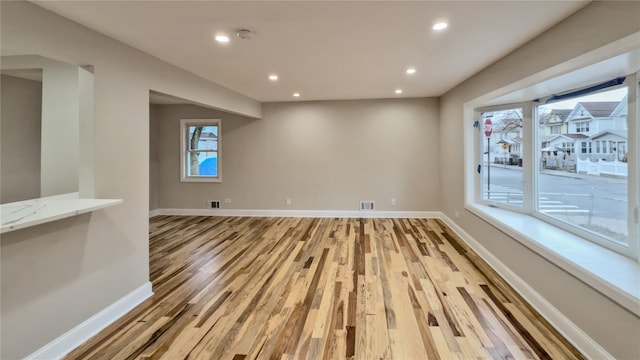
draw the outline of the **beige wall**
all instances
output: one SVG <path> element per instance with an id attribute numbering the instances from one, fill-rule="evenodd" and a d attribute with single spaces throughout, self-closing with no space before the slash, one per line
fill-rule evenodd
<path id="1" fill-rule="evenodd" d="M 122 205 L 69 219 L 3 234 L 1 246 L 1 359 L 18 359 L 30 354 L 136 289 L 148 283 L 149 140 L 149 89 L 155 90 L 251 117 L 261 117 L 261 105 L 256 101 L 205 80 L 24 1 L 2 1 L 0 43 L 2 55 L 37 54 L 76 65 L 94 65 L 94 189 L 97 197 L 124 199 Z"/>
<path id="2" fill-rule="evenodd" d="M 149 117 L 150 121 L 149 128 L 149 210 L 153 210 L 158 209 L 158 184 L 159 180 L 158 175 L 158 161 L 157 150 L 159 143 L 159 135 L 157 122 L 158 114 L 160 107 L 159 105 L 149 104 Z"/>
<path id="3" fill-rule="evenodd" d="M 236 209 L 353 210 L 358 210 L 360 200 L 375 200 L 377 210 L 398 211 L 437 211 L 440 206 L 436 189 L 440 186 L 437 174 L 440 158 L 440 149 L 438 121 L 438 103 L 435 98 L 271 103 L 263 105 L 263 119 L 254 120 L 192 105 L 160 105 L 151 120 L 151 127 L 156 134 L 158 169 L 158 208 L 205 209 L 207 200 L 232 199 L 232 204 L 221 203 L 223 208 Z M 179 119 L 184 118 L 208 118 L 222 118 L 222 183 L 183 183 L 179 181 Z M 292 198 L 292 206 L 286 206 L 286 198 Z M 396 198 L 397 206 L 391 206 L 391 198 Z"/>
<path id="4" fill-rule="evenodd" d="M 1 153 L 0 186 L 0 203 L 7 203 L 40 197 L 40 144 L 41 122 L 42 92 L 42 83 L 11 76 L 2 75 L 0 84 L 1 94 L 0 135 Z"/>
<path id="5" fill-rule="evenodd" d="M 638 30 L 638 3 L 594 3 L 555 28 L 445 95 L 441 100 L 438 126 L 436 99 L 266 104 L 263 111 L 260 104 L 27 3 L 2 1 L 0 46 L 14 54 L 38 54 L 75 64 L 95 65 L 95 192 L 98 197 L 125 199 L 118 207 L 2 235 L 1 272 L 2 359 L 12 359 L 26 356 L 148 281 L 148 212 L 150 204 L 150 174 L 157 170 L 159 182 L 167 179 L 168 184 L 157 184 L 158 206 L 193 207 L 212 196 L 232 198 L 234 208 L 284 208 L 284 197 L 292 197 L 294 209 L 353 209 L 362 197 L 374 197 L 382 209 L 390 209 L 386 200 L 394 195 L 398 200 L 397 210 L 427 210 L 460 211 L 459 224 L 561 311 L 615 356 L 622 359 L 639 358 L 638 344 L 627 339 L 640 331 L 639 319 L 463 209 L 462 107 L 464 102 Z M 161 170 L 162 152 L 171 146 L 157 148 L 158 167 L 154 171 L 149 139 L 149 89 L 184 98 L 229 112 L 263 120 L 223 117 L 224 155 L 223 184 L 179 184 L 177 170 Z M 159 123 L 170 128 L 165 141 L 179 143 L 172 122 L 183 116 L 198 116 L 200 110 L 183 108 L 180 113 L 158 116 Z M 384 150 L 383 166 L 372 155 Z M 163 129 L 158 129 L 158 139 L 164 140 Z"/>
<path id="6" fill-rule="evenodd" d="M 614 356 L 620 359 L 640 359 L 640 348 L 637 341 L 630 341 L 630 336 L 640 334 L 640 319 L 607 298 L 537 255 L 489 224 L 464 209 L 464 190 L 463 147 L 457 146 L 443 153 L 441 164 L 441 209 L 450 217 L 547 300 Z M 463 126 L 471 126 L 471 122 L 463 124 L 463 111 L 464 103 L 495 90 L 634 33 L 640 31 L 640 2 L 594 2 L 561 23 L 441 97 L 440 110 L 440 134 L 442 143 L 451 143 L 463 138 Z M 460 219 L 453 218 L 456 211 L 460 213 Z"/>

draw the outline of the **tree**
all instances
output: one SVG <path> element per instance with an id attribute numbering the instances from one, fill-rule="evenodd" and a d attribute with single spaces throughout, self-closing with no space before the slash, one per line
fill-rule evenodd
<path id="1" fill-rule="evenodd" d="M 509 118 L 504 118 L 502 121 L 503 127 L 503 131 L 506 133 L 515 132 L 519 132 L 519 129 L 523 128 L 522 123 L 522 118 L 520 117 L 507 117 Z"/>
<path id="2" fill-rule="evenodd" d="M 503 111 L 499 111 L 494 113 L 495 116 L 500 124 L 500 128 L 496 130 L 506 134 L 513 132 L 519 132 L 523 126 L 522 124 L 523 120 L 520 108 Z"/>
<path id="3" fill-rule="evenodd" d="M 194 176 L 195 175 L 199 175 L 199 163 L 198 159 L 199 153 L 194 151 L 190 151 L 189 155 L 190 159 L 190 175 Z M 196 126 L 190 140 L 190 150 L 194 150 L 198 149 L 198 146 L 203 128 L 203 126 Z"/>

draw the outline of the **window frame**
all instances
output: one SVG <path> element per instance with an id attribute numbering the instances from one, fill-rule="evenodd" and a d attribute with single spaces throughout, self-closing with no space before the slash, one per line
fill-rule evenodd
<path id="1" fill-rule="evenodd" d="M 575 122 L 576 129 L 576 133 L 589 133 L 590 131 L 590 120 L 579 120 Z"/>
<path id="2" fill-rule="evenodd" d="M 640 245 L 638 239 L 640 232 L 637 216 L 640 190 L 640 180 L 637 175 L 639 166 L 638 146 L 640 146 L 640 136 L 638 130 L 640 121 L 637 107 L 640 72 L 633 74 L 627 75 L 623 84 L 598 91 L 591 94 L 608 91 L 623 87 L 628 88 L 627 99 L 628 105 L 627 128 L 627 150 L 629 155 L 628 164 L 628 217 L 627 222 L 629 234 L 628 241 L 626 245 L 566 222 L 554 218 L 539 211 L 538 192 L 538 177 L 540 165 L 535 156 L 539 150 L 538 138 L 542 131 L 539 126 L 534 126 L 537 122 L 537 107 L 545 102 L 551 95 L 534 101 L 486 106 L 478 106 L 470 109 L 473 115 L 474 121 L 482 122 L 481 113 L 521 107 L 523 112 L 523 134 L 522 153 L 523 163 L 531 163 L 523 166 L 523 202 L 522 207 L 514 207 L 504 203 L 489 201 L 483 198 L 484 165 L 478 176 L 474 176 L 474 181 L 466 186 L 467 191 L 471 190 L 474 195 L 465 197 L 480 205 L 485 205 L 531 216 L 564 231 L 571 233 L 593 243 L 597 244 L 638 261 L 640 257 Z M 480 150 L 483 144 L 482 124 L 479 131 L 473 133 L 473 159 L 476 164 L 484 164 L 483 159 L 484 151 Z M 589 140 L 587 147 L 587 155 L 591 155 L 593 151 L 593 144 Z M 582 155 L 582 143 L 581 145 L 576 156 Z M 570 92 L 576 89 L 565 89 Z"/>
<path id="3" fill-rule="evenodd" d="M 523 162 L 528 154 L 529 144 L 527 137 L 527 128 L 526 123 L 531 121 L 531 115 L 529 102 L 519 102 L 478 108 L 474 109 L 474 119 L 479 120 L 479 130 L 478 135 L 474 137 L 474 149 L 480 149 L 476 153 L 475 162 L 478 164 L 484 164 L 484 151 L 483 147 L 484 135 L 482 128 L 481 114 L 487 112 L 496 112 L 518 108 L 522 109 L 522 122 L 523 136 L 521 147 L 521 155 Z M 506 203 L 493 201 L 483 198 L 485 171 L 485 166 L 481 166 L 480 176 L 476 176 L 474 188 L 479 190 L 474 193 L 474 202 L 494 207 L 502 208 L 521 213 L 527 213 L 526 209 L 528 204 L 526 199 L 527 185 L 526 179 L 528 174 L 523 164 L 523 174 L 522 178 L 523 184 L 523 202 L 522 206 L 516 206 Z"/>
<path id="4" fill-rule="evenodd" d="M 221 119 L 180 119 L 180 182 L 206 182 L 217 183 L 222 182 L 222 123 Z M 187 163 L 187 157 L 192 152 L 189 148 L 189 126 L 215 126 L 218 128 L 217 143 L 217 176 L 207 176 L 201 175 L 195 176 L 186 174 L 188 170 Z"/>
<path id="5" fill-rule="evenodd" d="M 640 259 L 637 237 L 638 231 L 637 221 L 633 227 L 634 215 L 634 209 L 632 197 L 635 196 L 633 188 L 637 188 L 631 181 L 631 167 L 629 167 L 627 179 L 628 201 L 628 215 L 627 224 L 629 233 L 627 245 L 625 245 L 608 238 L 575 225 L 562 221 L 544 213 L 539 210 L 539 203 L 533 199 L 534 205 L 532 216 L 568 232 L 572 233 L 582 238 L 607 248 L 634 259 Z M 632 89 L 635 83 L 637 87 L 637 78 L 636 74 L 631 74 L 626 76 L 624 83 L 616 86 L 607 88 L 589 93 L 589 95 L 593 95 L 626 87 L 628 91 L 627 94 L 627 102 L 631 103 Z M 634 114 L 629 111 L 627 117 L 628 124 L 627 129 L 628 134 L 630 134 L 630 122 L 638 123 L 638 117 L 637 110 Z M 594 141 L 582 141 L 582 144 L 586 143 L 587 155 L 591 158 L 595 153 Z M 544 105 L 549 97 L 542 98 L 534 106 Z M 537 139 L 539 129 L 534 128 L 534 139 Z M 540 174 L 539 169 L 536 169 L 533 173 L 536 177 Z M 537 141 L 534 141 L 535 151 L 538 152 Z M 537 186 L 538 182 L 537 178 L 532 181 Z M 534 196 L 539 193 L 536 188 Z M 638 200 L 634 202 L 638 207 Z M 629 103 L 629 109 L 633 107 Z"/>

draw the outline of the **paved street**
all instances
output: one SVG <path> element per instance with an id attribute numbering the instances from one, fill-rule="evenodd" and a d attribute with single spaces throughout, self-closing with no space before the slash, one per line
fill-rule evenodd
<path id="1" fill-rule="evenodd" d="M 626 236 L 627 231 L 626 226 L 628 210 L 627 189 L 626 179 L 618 179 L 603 177 L 578 175 L 565 172 L 551 171 L 540 174 L 539 189 L 539 208 L 541 212 L 565 221 L 587 227 L 600 233 L 610 231 L 607 235 L 618 238 L 614 233 Z M 486 183 L 483 196 L 497 202 L 507 203 L 517 206 L 522 206 L 522 169 L 510 166 L 491 166 L 491 193 L 488 195 Z M 598 229 L 604 228 L 609 230 Z"/>

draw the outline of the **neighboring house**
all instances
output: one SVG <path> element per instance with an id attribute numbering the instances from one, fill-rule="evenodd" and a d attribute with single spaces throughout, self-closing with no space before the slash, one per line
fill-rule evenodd
<path id="1" fill-rule="evenodd" d="M 519 161 L 522 156 L 522 138 L 517 136 L 512 138 L 506 136 L 497 141 L 497 152 L 495 160 L 496 163 L 507 163 L 510 165 L 522 165 Z"/>
<path id="2" fill-rule="evenodd" d="M 627 117 L 628 105 L 627 96 L 625 96 L 619 103 L 617 107 L 613 111 L 610 116 L 614 118 L 614 128 L 611 130 L 622 130 L 626 131 L 628 129 L 627 124 Z"/>
<path id="3" fill-rule="evenodd" d="M 615 130 L 605 130 L 594 135 L 590 138 L 591 144 L 591 160 L 595 160 L 599 159 L 607 161 L 622 161 L 627 151 L 627 131 Z"/>
<path id="4" fill-rule="evenodd" d="M 587 141 L 589 139 L 588 136 L 581 134 L 561 134 L 559 135 L 547 135 L 541 138 L 542 142 L 541 147 L 542 149 L 547 148 L 556 148 L 560 151 L 572 156 L 580 152 L 580 145 L 583 141 Z"/>
<path id="5" fill-rule="evenodd" d="M 614 118 L 611 115 L 620 102 L 578 102 L 574 108 L 568 116 L 566 120 L 568 124 L 568 134 L 582 134 L 590 136 L 603 130 L 613 130 L 615 126 Z"/>
<path id="6" fill-rule="evenodd" d="M 542 121 L 544 135 L 563 134 L 568 133 L 567 128 L 567 124 L 566 120 L 572 110 L 570 109 L 553 109 Z"/>
<path id="7" fill-rule="evenodd" d="M 571 171 L 576 171 L 576 154 L 580 152 L 580 148 L 579 147 L 582 142 L 588 140 L 588 136 L 581 134 L 562 134 L 558 135 L 547 135 L 541 136 L 541 159 L 543 168 L 557 169 Z"/>
<path id="8" fill-rule="evenodd" d="M 498 145 L 493 147 L 492 152 L 492 156 L 495 163 L 507 163 L 511 165 L 518 164 L 518 160 L 522 157 L 522 120 L 514 118 L 512 119 L 505 119 L 494 126 L 492 136 L 491 143 Z"/>
<path id="9" fill-rule="evenodd" d="M 606 161 L 623 160 L 627 150 L 627 96 L 620 101 L 590 102 L 579 102 L 572 110 L 554 109 L 541 124 L 541 149 L 560 150 L 565 153 L 564 160 L 570 154 L 572 162 L 576 154 L 582 160 L 588 159 L 592 161 L 602 160 Z"/>

